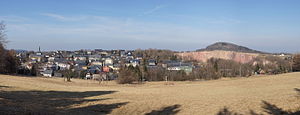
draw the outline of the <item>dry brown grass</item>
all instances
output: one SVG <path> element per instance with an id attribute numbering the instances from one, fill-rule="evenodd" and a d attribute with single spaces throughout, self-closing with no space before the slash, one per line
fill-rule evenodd
<path id="1" fill-rule="evenodd" d="M 72 82 L 66 82 L 61 78 L 35 78 L 0 75 L 0 113 L 39 113 L 44 114 L 48 113 L 53 114 L 63 114 L 67 113 L 72 114 L 126 114 L 130 115 L 141 114 L 156 114 L 160 113 L 165 114 L 201 114 L 205 115 L 218 113 L 222 108 L 226 107 L 233 111 L 244 114 L 249 114 L 250 109 L 258 113 L 263 113 L 262 100 L 271 103 L 285 110 L 294 110 L 300 107 L 295 88 L 300 88 L 300 73 L 290 73 L 281 75 L 267 76 L 259 76 L 247 78 L 222 79 L 220 80 L 192 82 L 177 82 L 167 83 L 173 85 L 168 85 L 164 82 L 152 82 L 143 84 L 127 85 L 119 85 L 113 82 L 105 82 L 100 84 L 96 81 L 72 79 Z"/>

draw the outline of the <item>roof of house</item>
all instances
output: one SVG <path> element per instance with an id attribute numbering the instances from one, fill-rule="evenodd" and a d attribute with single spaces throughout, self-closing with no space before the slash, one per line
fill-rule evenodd
<path id="1" fill-rule="evenodd" d="M 62 58 L 55 58 L 54 61 L 60 63 L 68 63 L 68 61 L 66 59 Z"/>
<path id="2" fill-rule="evenodd" d="M 87 57 L 92 58 L 102 58 L 102 56 L 100 55 L 96 54 L 94 55 L 90 55 Z"/>
<path id="3" fill-rule="evenodd" d="M 132 59 L 134 60 L 130 60 L 130 63 L 135 63 L 133 62 L 137 63 L 135 62 L 139 63 L 141 61 L 137 59 Z"/>
<path id="4" fill-rule="evenodd" d="M 45 74 L 52 74 L 53 72 L 54 71 L 49 69 L 42 72 Z"/>
<path id="5" fill-rule="evenodd" d="M 192 66 L 192 64 L 190 63 L 184 63 L 181 62 L 177 63 L 168 63 L 167 66 L 170 67 L 177 67 L 188 66 Z"/>
<path id="6" fill-rule="evenodd" d="M 148 62 L 151 63 L 156 63 L 156 60 L 154 59 L 149 59 Z"/>
<path id="7" fill-rule="evenodd" d="M 75 63 L 76 64 L 83 66 L 86 65 L 86 61 L 82 60 L 76 60 Z"/>
<path id="8" fill-rule="evenodd" d="M 95 65 L 91 65 L 93 66 L 89 66 L 88 69 L 101 69 L 102 67 L 103 66 Z"/>

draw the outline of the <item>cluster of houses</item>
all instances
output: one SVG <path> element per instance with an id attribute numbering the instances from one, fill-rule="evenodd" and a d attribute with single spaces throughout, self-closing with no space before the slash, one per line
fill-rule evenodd
<path id="1" fill-rule="evenodd" d="M 134 50 L 108 50 L 97 49 L 93 50 L 89 50 L 69 51 L 60 51 L 40 52 L 42 51 L 34 52 L 22 52 L 16 53 L 22 63 L 21 66 L 22 69 L 31 70 L 34 68 L 34 65 L 38 65 L 36 69 L 38 74 L 44 76 L 51 77 L 55 76 L 56 77 L 64 77 L 62 71 L 67 70 L 71 70 L 79 73 L 84 71 L 82 78 L 88 79 L 92 79 L 100 77 L 104 77 L 107 80 L 112 80 L 117 78 L 117 74 L 122 66 L 131 66 L 135 67 L 140 65 L 143 59 L 143 55 L 134 55 Z M 177 71 L 182 70 L 186 72 L 192 72 L 193 68 L 193 65 L 189 63 L 184 63 L 180 61 L 167 61 L 159 63 L 154 59 L 148 59 L 145 64 L 149 67 L 153 68 L 158 67 L 162 67 L 168 70 L 173 71 Z"/>

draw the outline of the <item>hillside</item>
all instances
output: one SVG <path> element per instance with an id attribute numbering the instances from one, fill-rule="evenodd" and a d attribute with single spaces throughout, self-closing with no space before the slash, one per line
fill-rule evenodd
<path id="1" fill-rule="evenodd" d="M 206 62 L 208 59 L 213 58 L 218 58 L 223 59 L 237 61 L 235 62 L 247 63 L 251 61 L 260 55 L 261 54 L 255 53 L 247 53 L 231 51 L 215 50 L 213 51 L 206 51 L 188 52 L 178 53 L 176 54 L 182 58 L 182 59 L 187 60 L 195 60 L 203 62 Z"/>
<path id="2" fill-rule="evenodd" d="M 172 82 L 173 85 L 165 85 L 165 82 L 151 82 L 140 85 L 118 85 L 113 82 L 107 82 L 100 84 L 94 81 L 74 79 L 69 83 L 60 78 L 19 77 L 15 76 L 0 75 L 0 114 L 24 114 L 28 113 L 35 114 L 103 114 L 142 115 L 140 114 L 154 115 L 159 113 L 164 114 L 174 114 L 178 113 L 183 115 L 198 114 L 212 115 L 217 113 L 225 107 L 233 111 L 244 114 L 249 114 L 250 109 L 257 113 L 264 113 L 268 108 L 263 108 L 264 106 L 273 107 L 277 106 L 285 110 L 289 110 L 293 111 L 299 107 L 299 99 L 297 97 L 299 89 L 294 88 L 300 88 L 300 73 L 290 73 L 281 75 L 269 76 L 261 76 L 246 78 L 225 79 L 209 81 L 195 82 Z"/>
<path id="3" fill-rule="evenodd" d="M 232 43 L 222 42 L 218 42 L 216 43 L 215 43 L 206 47 L 207 48 L 196 50 L 199 51 L 212 51 L 216 50 L 231 51 L 239 52 L 250 53 L 265 53 L 263 52 L 251 49 L 247 47 L 237 45 Z"/>
<path id="4" fill-rule="evenodd" d="M 235 62 L 247 63 L 251 61 L 257 57 L 261 55 L 268 55 L 270 54 L 266 53 L 248 48 L 243 46 L 240 46 L 235 44 L 223 42 L 218 42 L 216 43 L 215 43 L 206 47 L 206 48 L 195 51 L 189 52 L 184 52 L 176 53 L 178 56 L 185 60 L 195 60 L 203 62 L 206 62 L 208 59 L 213 58 L 218 58 L 223 59 L 237 61 Z"/>

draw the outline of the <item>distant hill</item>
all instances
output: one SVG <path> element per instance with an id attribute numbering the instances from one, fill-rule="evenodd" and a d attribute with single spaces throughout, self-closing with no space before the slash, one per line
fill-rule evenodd
<path id="1" fill-rule="evenodd" d="M 266 53 L 264 52 L 263 52 L 255 50 L 242 46 L 237 45 L 232 43 L 222 42 L 219 42 L 215 43 L 206 47 L 205 49 L 200 49 L 195 51 L 212 51 L 216 50 L 231 51 L 239 52 L 250 53 Z"/>
<path id="2" fill-rule="evenodd" d="M 204 62 L 211 58 L 218 58 L 222 59 L 231 60 L 242 63 L 247 63 L 251 61 L 257 57 L 262 54 L 265 55 L 269 55 L 270 53 L 263 52 L 255 50 L 242 46 L 237 45 L 232 43 L 222 42 L 219 42 L 215 43 L 206 47 L 207 48 L 197 50 L 192 52 L 185 52 L 177 53 L 177 55 L 181 57 L 183 59 L 190 59 L 199 61 Z"/>

